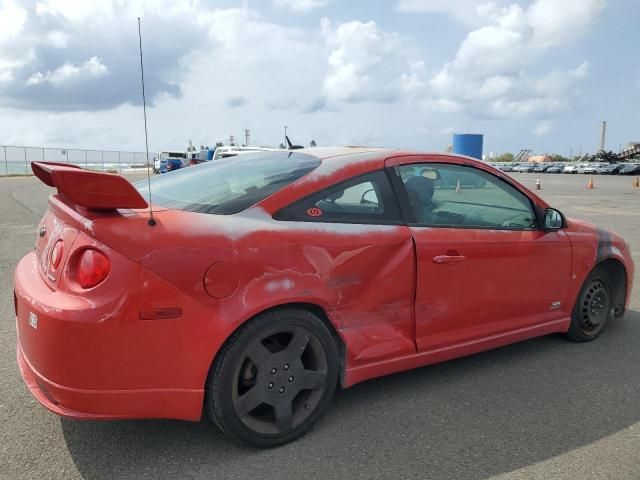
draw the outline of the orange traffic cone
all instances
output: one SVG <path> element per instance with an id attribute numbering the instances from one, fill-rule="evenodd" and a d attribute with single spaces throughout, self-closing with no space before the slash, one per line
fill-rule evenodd
<path id="1" fill-rule="evenodd" d="M 595 188 L 594 185 L 593 179 L 590 177 L 587 187 L 589 189 L 593 189 Z"/>
<path id="2" fill-rule="evenodd" d="M 458 179 L 455 191 L 456 193 L 460 193 L 461 191 L 461 184 L 459 179 Z"/>
<path id="3" fill-rule="evenodd" d="M 541 190 L 541 183 L 539 178 L 537 178 L 536 181 L 536 190 Z"/>
<path id="4" fill-rule="evenodd" d="M 640 187 L 640 178 L 638 177 L 637 176 L 633 185 L 637 188 Z"/>

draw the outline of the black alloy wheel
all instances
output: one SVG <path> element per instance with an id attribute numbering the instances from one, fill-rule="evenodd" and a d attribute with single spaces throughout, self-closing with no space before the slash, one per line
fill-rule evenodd
<path id="1" fill-rule="evenodd" d="M 336 386 L 338 374 L 337 348 L 330 332 L 322 321 L 309 311 L 296 309 L 283 309 L 262 314 L 247 323 L 226 342 L 216 360 L 207 385 L 207 405 L 210 416 L 228 436 L 251 445 L 261 447 L 272 447 L 286 443 L 302 435 L 319 417 L 330 401 Z"/>
<path id="2" fill-rule="evenodd" d="M 611 315 L 612 305 L 612 297 L 610 283 L 608 276 L 603 269 L 596 269 L 588 277 L 580 293 L 573 312 L 571 324 L 567 335 L 570 340 L 581 342 L 594 340 L 601 334 L 607 322 Z"/>

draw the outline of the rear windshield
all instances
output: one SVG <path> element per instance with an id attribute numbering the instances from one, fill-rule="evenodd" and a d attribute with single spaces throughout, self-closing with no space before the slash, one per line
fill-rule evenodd
<path id="1" fill-rule="evenodd" d="M 310 155 L 287 151 L 279 152 L 263 152 L 240 155 L 226 159 L 220 159 L 177 170 L 173 172 L 153 177 L 151 181 L 151 196 L 153 204 L 164 207 L 202 213 L 217 214 L 234 214 L 251 206 L 302 177 L 320 165 L 320 160 Z M 134 185 L 147 201 L 149 197 L 147 179 Z"/>

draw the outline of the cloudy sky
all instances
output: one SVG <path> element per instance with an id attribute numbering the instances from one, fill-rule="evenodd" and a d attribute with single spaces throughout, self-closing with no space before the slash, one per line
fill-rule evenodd
<path id="1" fill-rule="evenodd" d="M 594 151 L 598 145 L 601 120 L 608 120 L 607 148 L 615 150 L 630 141 L 640 139 L 640 27 L 640 2 L 634 0 L 356 0 L 219 0 L 0 0 L 0 144 L 144 150 L 136 18 L 142 16 L 150 149 L 184 149 L 190 139 L 197 145 L 242 138 L 245 127 L 251 129 L 251 144 L 278 145 L 285 125 L 295 143 L 359 144 L 441 150 L 451 143 L 452 132 L 485 134 L 485 152 L 517 151 L 526 147 L 538 152 Z"/>

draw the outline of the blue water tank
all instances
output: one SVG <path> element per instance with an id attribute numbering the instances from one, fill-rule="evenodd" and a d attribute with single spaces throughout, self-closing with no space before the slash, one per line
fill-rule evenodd
<path id="1" fill-rule="evenodd" d="M 452 149 L 454 153 L 476 158 L 482 160 L 483 144 L 483 134 L 453 134 Z"/>

